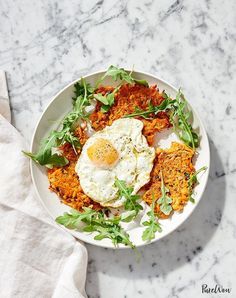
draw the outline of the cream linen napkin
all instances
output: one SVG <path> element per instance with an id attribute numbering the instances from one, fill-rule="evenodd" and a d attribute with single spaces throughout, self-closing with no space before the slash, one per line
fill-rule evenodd
<path id="1" fill-rule="evenodd" d="M 27 298 L 44 297 L 65 298 L 76 297 L 87 297 L 84 289 L 85 285 L 87 262 L 87 252 L 85 248 L 81 243 L 65 232 L 56 226 L 46 213 L 37 198 L 31 182 L 29 170 L 29 160 L 22 155 L 21 150 L 25 148 L 25 142 L 19 133 L 6 119 L 10 119 L 9 106 L 7 103 L 7 94 L 4 88 L 6 88 L 5 77 L 1 71 L 0 76 L 0 109 L 0 297 L 22 297 Z"/>

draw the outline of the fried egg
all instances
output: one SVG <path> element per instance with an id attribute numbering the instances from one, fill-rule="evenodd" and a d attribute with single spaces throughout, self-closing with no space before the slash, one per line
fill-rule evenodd
<path id="1" fill-rule="evenodd" d="M 155 152 L 154 148 L 148 146 L 146 139 L 142 134 L 143 124 L 140 120 L 127 118 L 114 121 L 112 125 L 106 127 L 102 130 L 95 133 L 88 139 L 83 147 L 82 151 L 75 168 L 80 180 L 80 184 L 85 194 L 103 206 L 107 206 L 116 208 L 124 205 L 125 197 L 119 197 L 119 191 L 115 184 L 115 179 L 124 180 L 128 186 L 133 186 L 133 194 L 137 193 L 141 187 L 145 185 L 150 179 L 150 173 L 152 169 Z"/>

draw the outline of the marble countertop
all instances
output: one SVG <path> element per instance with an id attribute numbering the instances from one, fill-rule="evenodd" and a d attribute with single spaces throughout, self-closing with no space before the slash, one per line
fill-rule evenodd
<path id="1" fill-rule="evenodd" d="M 0 21 L 0 69 L 4 69 L 7 73 L 13 123 L 29 142 L 38 118 L 52 96 L 68 83 L 84 74 L 108 67 L 111 64 L 127 67 L 135 67 L 159 76 L 176 86 L 182 86 L 189 100 L 201 115 L 210 138 L 211 154 L 211 170 L 209 182 L 203 198 L 193 214 L 178 230 L 162 240 L 140 249 L 142 258 L 139 263 L 131 250 L 110 250 L 87 245 L 89 256 L 87 284 L 87 292 L 90 297 L 114 298 L 119 297 L 236 297 L 236 218 L 235 214 L 236 200 L 236 140 L 236 30 L 236 1 L 211 0 L 199 1 L 168 0 L 118 1 L 109 0 L 87 1 L 68 0 L 64 1 L 27 1 L 14 0 L 1 2 Z M 213 287 L 219 285 L 231 289 L 231 294 L 201 294 L 203 284 Z"/>

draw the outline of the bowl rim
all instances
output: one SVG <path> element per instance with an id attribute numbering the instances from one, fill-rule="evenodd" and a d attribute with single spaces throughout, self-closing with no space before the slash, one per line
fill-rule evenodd
<path id="1" fill-rule="evenodd" d="M 151 244 L 160 240 L 169 235 L 175 231 L 190 217 L 198 205 L 202 198 L 205 192 L 206 187 L 208 182 L 210 169 L 211 165 L 210 150 L 209 139 L 205 127 L 201 118 L 198 112 L 192 104 L 186 99 L 187 103 L 193 111 L 197 118 L 199 123 L 202 128 L 202 135 L 204 135 L 206 142 L 208 162 L 208 166 L 205 172 L 206 177 L 202 189 L 201 193 L 197 202 L 195 202 L 194 208 L 191 209 L 188 215 L 184 220 L 177 223 L 174 229 L 163 235 L 159 234 L 159 237 L 155 238 L 148 242 L 144 242 L 134 246 L 138 247 L 142 247 Z M 41 197 L 38 190 L 37 184 L 34 177 L 33 170 L 33 161 L 34 160 L 30 159 L 30 169 L 31 177 L 38 199 L 50 217 L 53 222 L 55 227 L 73 236 L 77 240 L 93 245 L 100 247 L 112 249 L 132 249 L 128 246 L 109 246 L 100 242 L 95 240 L 93 241 L 89 239 L 85 240 L 80 239 L 77 234 L 73 230 L 69 230 L 63 226 L 55 223 L 54 217 L 47 207 L 45 203 Z M 73 85 L 77 82 L 82 78 L 86 79 L 86 78 L 101 74 L 107 71 L 107 69 L 101 69 L 76 79 L 69 83 L 54 95 L 49 102 L 45 107 L 38 120 L 35 127 L 31 140 L 30 147 L 30 151 L 32 152 L 34 145 L 37 131 L 41 121 L 45 113 L 57 97 L 62 93 L 68 88 Z M 178 92 L 178 89 L 168 82 L 157 76 L 148 72 L 145 72 L 135 68 L 131 70 L 127 68 L 123 69 L 128 72 L 132 72 L 152 77 L 162 83 L 167 85 L 171 88 L 176 92 Z"/>

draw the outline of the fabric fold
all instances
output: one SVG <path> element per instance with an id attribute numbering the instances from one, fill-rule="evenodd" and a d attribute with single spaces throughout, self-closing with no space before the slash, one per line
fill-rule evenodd
<path id="1" fill-rule="evenodd" d="M 10 297 L 52 297 L 57 298 L 80 297 L 87 297 L 85 291 L 85 285 L 87 265 L 87 251 L 83 244 L 75 240 L 75 238 L 56 226 L 52 219 L 48 216 L 37 198 L 31 181 L 29 169 L 29 160 L 23 156 L 21 150 L 25 148 L 25 143 L 23 138 L 17 130 L 0 114 L 0 162 L 1 166 L 0 177 L 0 239 L 1 243 L 0 256 L 0 296 L 5 298 Z M 6 109 L 5 102 L 3 107 L 0 100 L 0 113 Z"/>

